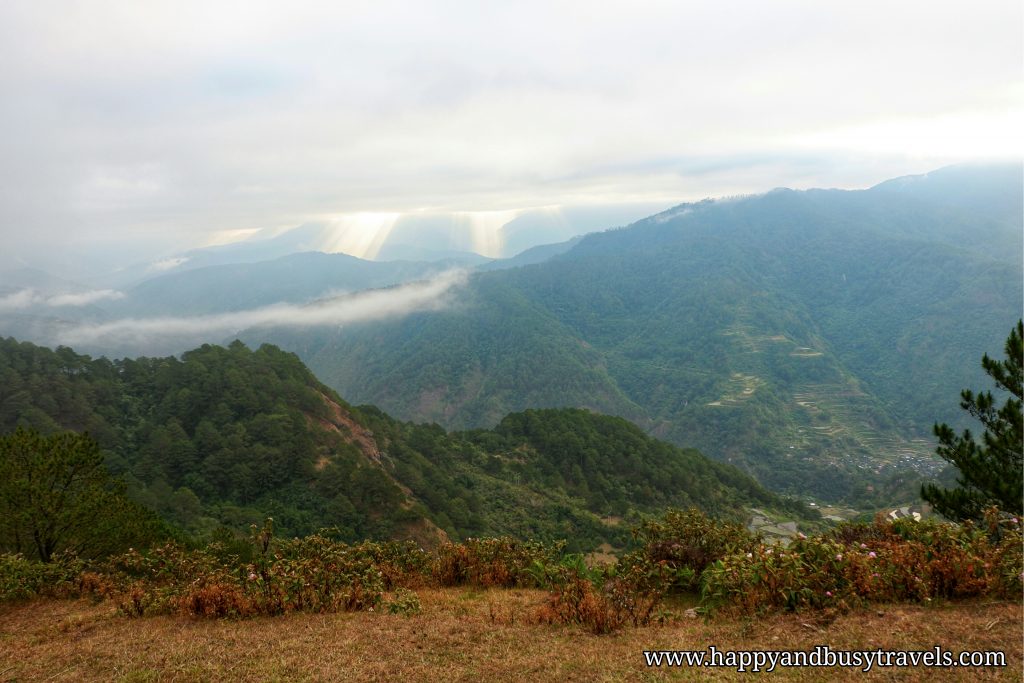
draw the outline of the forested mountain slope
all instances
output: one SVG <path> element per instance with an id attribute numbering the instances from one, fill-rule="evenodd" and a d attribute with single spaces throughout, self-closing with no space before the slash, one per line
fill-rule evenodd
<path id="1" fill-rule="evenodd" d="M 207 534 L 221 525 L 240 530 L 271 515 L 284 534 L 305 534 L 330 525 L 344 538 L 413 538 L 427 546 L 447 537 L 510 533 L 523 538 L 570 539 L 574 548 L 589 549 L 603 542 L 623 543 L 628 526 L 618 521 L 673 506 L 695 505 L 722 516 L 743 517 L 746 506 L 755 505 L 807 516 L 807 509 L 773 495 L 735 468 L 708 460 L 698 452 L 654 440 L 625 420 L 577 410 L 533 411 L 507 416 L 496 429 L 449 434 L 436 425 L 402 424 L 372 406 L 353 408 L 316 380 L 294 355 L 266 345 L 253 352 L 238 341 L 226 348 L 207 345 L 176 358 L 93 359 L 63 347 L 55 351 L 7 338 L 0 341 L 0 433 L 24 424 L 48 433 L 63 429 L 91 432 L 104 448 L 110 470 L 128 480 L 131 495 L 186 530 Z"/>
<path id="2" fill-rule="evenodd" d="M 330 331 L 266 330 L 242 336 L 248 340 L 268 339 L 297 352 L 323 381 L 359 402 L 371 402 L 404 419 L 431 419 L 456 428 L 494 425 L 505 413 L 530 407 L 587 406 L 627 417 L 655 435 L 743 466 L 771 487 L 833 499 L 868 500 L 886 485 L 914 489 L 911 479 L 936 473 L 929 427 L 935 420 L 959 420 L 959 390 L 983 382 L 977 358 L 999 346 L 1022 307 L 1022 269 L 1020 259 L 1020 168 L 954 168 L 857 192 L 777 190 L 764 195 L 683 205 L 618 230 L 590 235 L 544 263 L 472 276 L 456 304 L 446 310 Z"/>

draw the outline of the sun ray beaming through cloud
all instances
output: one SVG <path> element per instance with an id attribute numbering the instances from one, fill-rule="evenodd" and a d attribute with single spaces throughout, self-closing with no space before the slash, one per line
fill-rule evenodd
<path id="1" fill-rule="evenodd" d="M 473 252 L 491 258 L 498 258 L 503 256 L 504 238 L 502 231 L 503 227 L 520 215 L 521 210 L 475 211 L 459 212 L 455 214 L 456 223 L 468 225 Z"/>
<path id="2" fill-rule="evenodd" d="M 365 259 L 375 259 L 402 213 L 361 212 L 352 214 L 345 214 L 334 218 L 324 233 L 318 248 L 326 253 L 343 253 Z"/>

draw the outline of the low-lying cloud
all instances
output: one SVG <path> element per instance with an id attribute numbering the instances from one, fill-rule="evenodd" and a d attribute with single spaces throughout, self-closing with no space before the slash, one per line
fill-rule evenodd
<path id="1" fill-rule="evenodd" d="M 21 310 L 37 306 L 62 307 L 78 307 L 88 305 L 106 300 L 115 300 L 123 298 L 124 294 L 118 291 L 109 289 L 84 291 L 83 292 L 56 294 L 44 294 L 32 289 L 24 289 L 0 297 L 0 312 L 7 312 Z"/>
<path id="2" fill-rule="evenodd" d="M 161 272 L 174 269 L 188 261 L 190 257 L 173 257 L 154 262 L 150 265 L 148 270 L 152 272 Z"/>
<path id="3" fill-rule="evenodd" d="M 253 309 L 206 315 L 181 317 L 126 318 L 99 323 L 73 325 L 59 333 L 63 344 L 89 344 L 107 340 L 136 343 L 148 339 L 164 339 L 168 337 L 200 337 L 208 339 L 218 338 L 252 328 L 281 327 L 331 327 L 404 315 L 417 311 L 436 310 L 445 305 L 447 293 L 466 280 L 467 272 L 453 269 L 428 280 L 385 289 L 370 290 L 340 297 L 320 300 L 306 304 L 277 304 Z"/>

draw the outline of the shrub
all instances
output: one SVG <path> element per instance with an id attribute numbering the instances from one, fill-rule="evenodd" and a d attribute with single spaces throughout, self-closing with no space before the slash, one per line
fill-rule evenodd
<path id="1" fill-rule="evenodd" d="M 538 620 L 543 623 L 577 624 L 585 626 L 596 634 L 608 633 L 621 627 L 624 622 L 624 617 L 616 613 L 609 601 L 602 596 L 591 580 L 578 575 L 566 578 L 559 589 L 550 595 L 548 600 L 537 613 Z"/>
<path id="2" fill-rule="evenodd" d="M 62 596 L 77 593 L 76 579 L 83 569 L 84 563 L 72 554 L 55 555 L 50 563 L 26 559 L 22 554 L 6 554 L 0 554 L 0 602 L 28 599 L 39 596 Z"/>
<path id="3" fill-rule="evenodd" d="M 463 544 L 446 543 L 436 548 L 431 570 L 434 579 L 440 586 L 452 586 L 469 584 L 486 587 L 536 586 L 537 563 L 543 566 L 554 562 L 564 547 L 565 543 L 549 544 L 533 541 L 520 541 L 507 537 L 481 539 L 469 539 Z"/>
<path id="4" fill-rule="evenodd" d="M 216 553 L 206 550 L 186 549 L 174 543 L 167 543 L 142 552 L 132 549 L 123 554 L 109 558 L 102 566 L 102 574 L 108 578 L 107 591 L 113 598 L 120 611 L 131 616 L 142 616 L 146 614 L 170 613 L 181 610 L 182 598 L 210 584 L 232 582 L 231 571 L 227 564 L 217 559 Z"/>
<path id="5" fill-rule="evenodd" d="M 275 614 L 290 611 L 346 611 L 363 610 L 379 604 L 384 588 L 384 581 L 381 573 L 369 555 L 347 544 L 330 540 L 318 534 L 303 538 L 282 542 L 273 554 L 263 553 L 248 569 L 244 584 L 260 613 Z"/>
<path id="6" fill-rule="evenodd" d="M 399 586 L 407 588 L 422 585 L 431 572 L 432 556 L 413 541 L 387 541 L 381 542 L 365 541 L 353 547 L 353 551 L 369 559 L 380 571 L 385 590 L 390 590 Z"/>
<path id="7" fill-rule="evenodd" d="M 399 588 L 395 592 L 392 598 L 386 602 L 385 607 L 388 613 L 393 614 L 400 614 L 405 616 L 409 616 L 421 613 L 421 604 L 417 594 L 405 588 Z"/>
<path id="8" fill-rule="evenodd" d="M 726 556 L 741 551 L 745 552 L 757 545 L 759 538 L 747 531 L 742 525 L 712 518 L 694 507 L 686 511 L 678 510 L 668 510 L 663 519 L 646 521 L 633 531 L 633 537 L 640 547 L 622 559 L 623 563 L 641 566 L 646 562 L 660 565 L 668 573 L 671 580 L 670 590 L 683 591 L 697 589 L 702 574 L 708 566 Z"/>
<path id="9" fill-rule="evenodd" d="M 602 592 L 616 615 L 620 615 L 623 622 L 627 622 L 635 626 L 645 625 L 649 623 L 653 612 L 673 584 L 673 571 L 665 560 L 656 562 L 646 558 L 629 558 L 619 566 L 611 568 L 602 588 Z"/>
<path id="10" fill-rule="evenodd" d="M 776 608 L 791 610 L 830 607 L 843 608 L 862 603 L 902 601 L 926 602 L 936 598 L 962 598 L 988 595 L 1021 598 L 1021 537 L 1019 520 L 991 517 L 986 531 L 969 522 L 962 525 L 925 521 L 876 519 L 872 525 L 845 525 L 821 537 L 796 539 L 788 548 L 761 545 L 747 553 L 735 553 L 720 560 L 703 572 L 702 603 L 706 609 L 727 608 L 750 614 Z"/>
<path id="11" fill-rule="evenodd" d="M 635 556 L 630 560 L 615 567 L 589 569 L 584 563 L 573 558 L 559 566 L 554 581 L 556 588 L 538 612 L 538 620 L 547 623 L 566 623 L 583 625 L 596 634 L 606 634 L 627 625 L 640 626 L 650 623 L 653 611 L 661 601 L 670 583 L 670 573 L 664 562 L 653 562 L 641 556 Z"/>
<path id="12" fill-rule="evenodd" d="M 113 596 L 121 611 L 132 616 L 174 612 L 207 617 L 270 615 L 293 611 L 343 611 L 368 609 L 380 604 L 385 582 L 366 547 L 351 546 L 316 535 L 274 543 L 272 536 L 272 524 L 269 520 L 262 529 L 252 529 L 253 562 L 231 566 L 216 549 L 186 550 L 171 543 L 140 554 L 134 550 L 109 560 L 107 570 L 119 588 Z"/>
<path id="13" fill-rule="evenodd" d="M 255 612 L 253 602 L 237 584 L 226 582 L 214 582 L 190 587 L 177 601 L 179 609 L 182 613 L 193 616 L 212 617 L 244 616 Z"/>

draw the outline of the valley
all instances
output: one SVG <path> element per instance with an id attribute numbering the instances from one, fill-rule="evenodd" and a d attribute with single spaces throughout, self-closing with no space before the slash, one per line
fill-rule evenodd
<path id="1" fill-rule="evenodd" d="M 0 683 L 76 681 L 579 681 L 746 680 L 758 669 L 786 680 L 1019 681 L 1024 673 L 1024 161 L 1021 3 L 984 0 L 954 8 L 935 3 L 409 2 L 33 2 L 0 3 Z"/>
<path id="2" fill-rule="evenodd" d="M 653 436 L 737 466 L 773 490 L 814 500 L 870 509 L 913 502 L 920 481 L 948 475 L 933 454 L 931 424 L 962 419 L 955 399 L 961 389 L 984 381 L 976 358 L 997 346 L 1024 299 L 1020 261 L 1007 257 L 1019 246 L 1020 168 L 961 166 L 888 182 L 863 191 L 788 191 L 687 204 L 626 226 L 531 250 L 535 257 L 475 264 L 455 256 L 432 262 L 372 262 L 340 254 L 295 254 L 265 261 L 209 265 L 151 278 L 133 287 L 121 298 L 98 302 L 54 326 L 25 312 L 0 318 L 0 330 L 55 344 L 65 329 L 118 321 L 125 334 L 89 337 L 72 345 L 88 353 L 135 355 L 148 349 L 178 353 L 205 341 L 228 343 L 237 336 L 255 349 L 266 341 L 297 354 L 321 381 L 355 404 L 373 404 L 402 421 L 433 422 L 453 430 L 491 428 L 509 413 L 535 408 L 580 407 L 628 419 Z M 204 340 L 199 323 L 278 305 L 357 307 L 359 292 L 396 292 L 451 271 L 460 267 L 467 274 L 422 308 L 334 325 L 273 322 Z M 191 333 L 154 335 L 165 319 Z M 52 306 L 36 304 L 42 314 L 52 315 Z"/>

